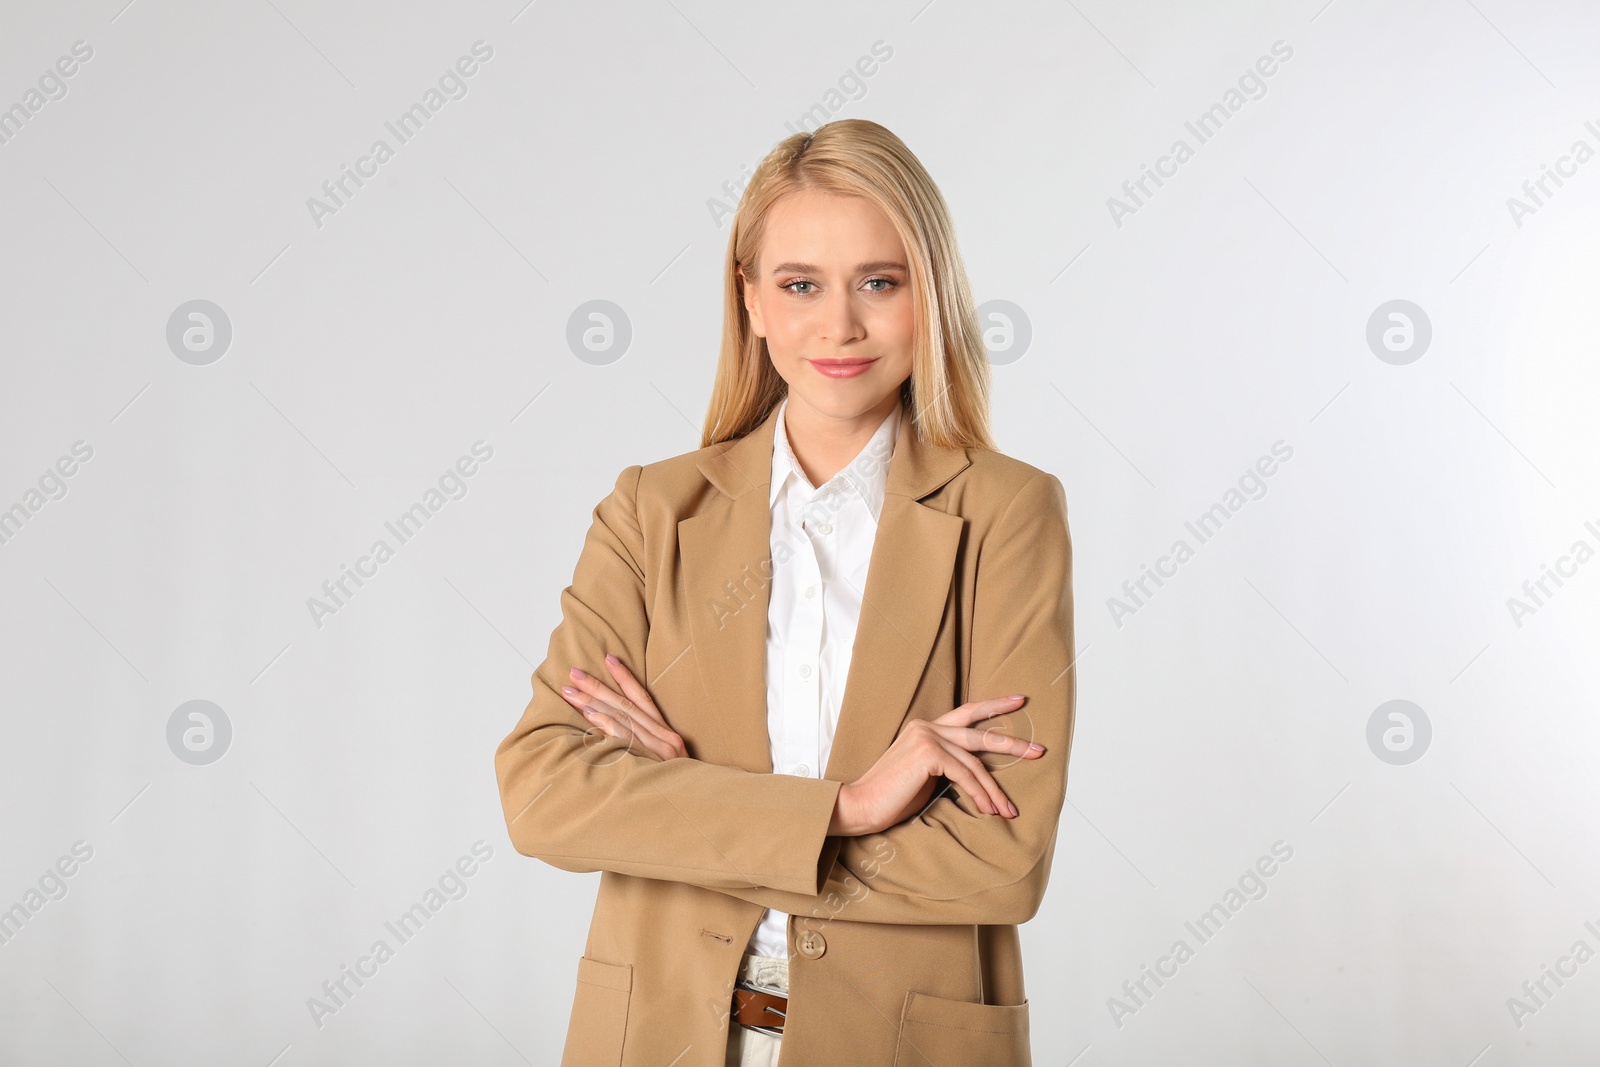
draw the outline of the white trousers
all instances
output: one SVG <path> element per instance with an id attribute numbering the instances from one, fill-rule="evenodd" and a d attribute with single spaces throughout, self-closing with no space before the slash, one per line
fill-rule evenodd
<path id="1" fill-rule="evenodd" d="M 730 1034 L 725 1067 L 777 1067 L 782 1038 L 751 1029 L 730 1019 Z M 745 952 L 739 971 L 740 978 L 760 986 L 779 989 L 786 996 L 788 991 L 788 960 L 783 958 L 761 956 Z"/>

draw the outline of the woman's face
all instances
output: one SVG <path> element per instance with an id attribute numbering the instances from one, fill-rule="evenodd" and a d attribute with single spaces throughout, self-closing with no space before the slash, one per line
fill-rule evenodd
<path id="1" fill-rule="evenodd" d="M 788 384 L 791 407 L 800 402 L 827 418 L 875 423 L 891 410 L 900 385 L 912 374 L 913 299 L 905 249 L 887 217 L 866 199 L 801 189 L 781 197 L 770 210 L 759 259 L 744 286 L 744 298 L 754 332 L 765 339 L 774 368 Z"/>

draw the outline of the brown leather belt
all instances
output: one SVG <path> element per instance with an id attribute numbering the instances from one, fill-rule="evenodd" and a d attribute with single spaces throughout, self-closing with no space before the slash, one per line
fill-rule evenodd
<path id="1" fill-rule="evenodd" d="M 742 978 L 735 982 L 733 997 L 733 1019 L 740 1024 L 768 1034 L 781 1036 L 786 1016 L 788 998 L 776 992 L 753 985 Z"/>

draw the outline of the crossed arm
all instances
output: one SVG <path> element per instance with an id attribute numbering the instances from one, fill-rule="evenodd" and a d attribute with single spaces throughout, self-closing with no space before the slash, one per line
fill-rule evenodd
<path id="1" fill-rule="evenodd" d="M 943 791 L 917 815 L 880 833 L 848 838 L 827 835 L 842 782 L 751 772 L 685 757 L 660 761 L 589 725 L 561 693 L 570 666 L 599 663 L 609 651 L 625 663 L 642 663 L 647 628 L 642 541 L 635 505 L 641 467 L 623 470 L 613 491 L 597 507 L 571 584 L 562 593 L 563 614 L 545 660 L 533 674 L 533 696 L 521 720 L 496 750 L 496 771 L 510 836 L 518 851 L 574 872 L 604 870 L 697 885 L 801 916 L 900 924 L 1003 924 L 1024 922 L 1036 914 L 1049 878 L 1076 710 L 1070 546 L 1064 492 L 1054 475 L 1037 474 L 1021 488 L 980 548 L 972 621 L 971 688 L 982 692 L 1027 694 L 1028 700 L 1015 714 L 1014 730 L 1047 746 L 1036 760 L 989 752 L 979 756 L 1020 813 L 1014 820 L 982 812 L 970 796 Z"/>

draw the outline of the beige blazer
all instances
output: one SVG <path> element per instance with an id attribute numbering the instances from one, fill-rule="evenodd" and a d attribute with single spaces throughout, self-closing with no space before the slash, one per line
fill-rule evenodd
<path id="1" fill-rule="evenodd" d="M 745 437 L 624 471 L 597 508 L 525 713 L 496 750 L 495 767 L 511 842 L 519 852 L 573 873 L 603 872 L 575 987 L 563 1067 L 721 1067 L 728 1042 L 733 983 L 749 937 L 767 906 L 789 912 L 790 984 L 782 1055 L 786 1065 L 1029 1065 L 1029 1016 L 1017 926 L 1037 913 L 1048 882 L 1067 777 L 1076 695 L 1070 541 L 1063 487 L 1055 476 L 997 452 L 927 446 L 903 418 L 893 454 L 836 735 L 823 778 L 772 774 L 766 709 L 765 658 L 774 411 Z M 878 834 L 840 839 L 826 834 L 839 789 L 868 770 L 911 717 L 934 719 L 965 701 L 1025 693 L 1024 706 L 994 723 L 1048 746 L 1039 759 L 978 754 L 1020 812 L 1015 819 L 985 814 L 947 782 L 921 814 Z M 684 740 L 690 757 L 661 762 L 588 725 L 559 693 L 573 665 L 611 683 L 602 658 L 609 651 L 631 669 Z"/>

